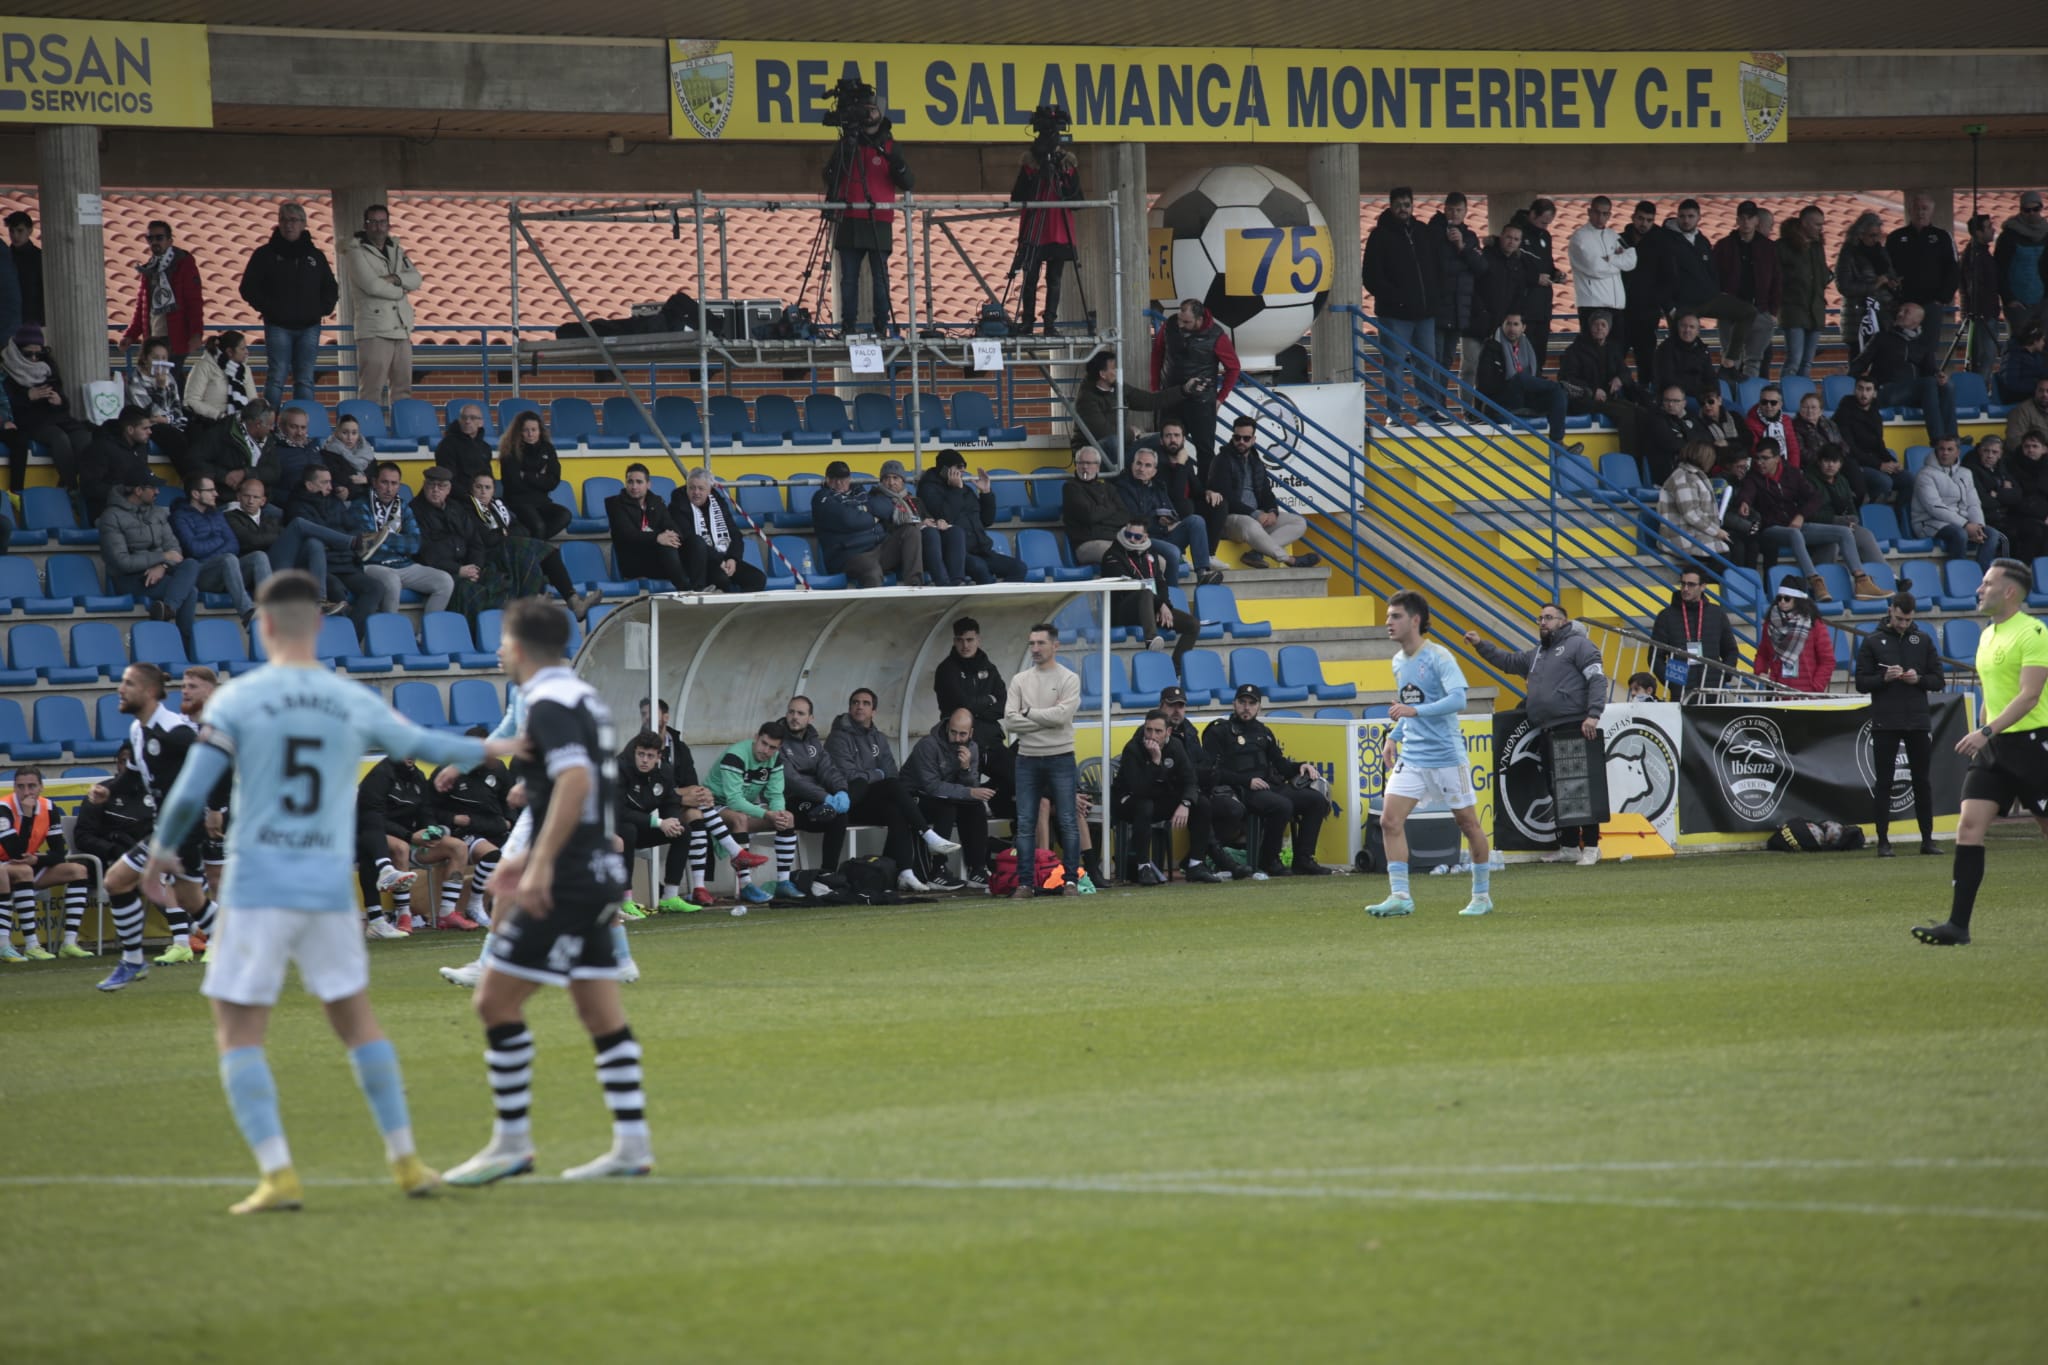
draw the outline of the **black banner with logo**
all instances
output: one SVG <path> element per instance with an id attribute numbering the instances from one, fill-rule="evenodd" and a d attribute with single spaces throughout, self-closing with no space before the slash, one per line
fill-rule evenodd
<path id="1" fill-rule="evenodd" d="M 1864 825 L 1873 819 L 1873 794 L 1877 787 L 1869 707 L 1686 706 L 1682 710 L 1680 829 L 1686 833 L 1768 831 L 1792 816 Z M 1951 693 L 1932 696 L 1932 790 L 1936 815 L 1957 814 L 1965 761 L 1953 750 L 1967 726 L 1965 697 Z M 1891 818 L 1896 822 L 1914 818 L 1910 780 L 1902 752 L 1892 785 Z"/>

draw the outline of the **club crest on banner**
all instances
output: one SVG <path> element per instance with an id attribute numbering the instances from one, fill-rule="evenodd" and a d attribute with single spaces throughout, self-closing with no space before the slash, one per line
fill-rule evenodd
<path id="1" fill-rule="evenodd" d="M 671 62 L 671 82 L 679 105 L 693 128 L 704 139 L 717 139 L 722 133 L 732 110 L 735 88 L 734 56 L 727 51 Z"/>
<path id="2" fill-rule="evenodd" d="M 1752 144 L 1768 141 L 1786 115 L 1789 105 L 1789 85 L 1786 55 L 1776 52 L 1752 52 L 1739 65 L 1741 104 L 1746 135 Z"/>
<path id="3" fill-rule="evenodd" d="M 1723 726 L 1713 745 L 1714 769 L 1729 805 L 1744 819 L 1762 823 L 1772 820 L 1792 780 L 1793 769 L 1778 722 L 1754 713 L 1738 716 Z"/>

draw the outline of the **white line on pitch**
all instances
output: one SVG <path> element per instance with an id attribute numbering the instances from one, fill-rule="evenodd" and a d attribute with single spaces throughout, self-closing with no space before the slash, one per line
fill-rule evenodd
<path id="1" fill-rule="evenodd" d="M 1464 1203 L 1529 1204 L 1683 1211 L 1841 1214 L 1857 1216 L 1942 1218 L 2048 1224 L 2048 1210 L 1799 1200 L 1789 1201 L 1602 1195 L 1531 1191 L 1386 1188 L 1145 1181 L 1105 1178 L 1004 1177 L 973 1179 L 911 1177 L 862 1179 L 826 1176 L 704 1175 L 700 1176 L 649 1176 L 628 1183 L 647 1186 L 865 1191 L 1020 1192 L 1153 1196 L 1168 1195 L 1265 1200 L 1338 1201 L 1397 1204 Z M 79 1186 L 176 1187 L 240 1187 L 249 1184 L 249 1176 L 52 1176 L 0 1176 L 0 1187 Z M 337 1177 L 304 1179 L 306 1185 L 325 1188 L 385 1186 L 383 1179 Z M 530 1176 L 514 1183 L 555 1186 L 568 1183 L 552 1177 Z"/>
<path id="2" fill-rule="evenodd" d="M 1534 1174 L 1677 1173 L 1696 1171 L 1808 1171 L 1861 1170 L 1932 1171 L 2030 1169 L 2048 1168 L 2048 1158 L 1906 1158 L 1824 1159 L 1772 1158 L 1745 1160 L 1662 1160 L 1444 1165 L 1383 1165 L 1301 1168 L 1222 1169 L 1117 1173 L 1102 1179 L 1137 1182 L 1173 1181 L 1315 1179 L 1339 1177 L 1486 1176 Z"/>

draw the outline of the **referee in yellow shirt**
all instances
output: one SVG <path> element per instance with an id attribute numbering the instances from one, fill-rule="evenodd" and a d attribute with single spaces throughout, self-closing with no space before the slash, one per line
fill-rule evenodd
<path id="1" fill-rule="evenodd" d="M 1915 938 L 1927 945 L 1950 946 L 1970 943 L 1969 925 L 1985 864 L 1984 838 L 1990 822 L 2019 800 L 2048 835 L 2048 703 L 2043 700 L 2044 683 L 2048 683 L 2048 625 L 2021 613 L 2032 577 L 2030 567 L 2018 559 L 1998 558 L 1985 573 L 1976 594 L 1980 612 L 1991 620 L 1981 637 L 1975 662 L 1984 693 L 1985 723 L 1959 740 L 1955 750 L 1971 762 L 1964 780 L 1954 859 L 1952 912 L 1947 922 L 1912 929 Z"/>

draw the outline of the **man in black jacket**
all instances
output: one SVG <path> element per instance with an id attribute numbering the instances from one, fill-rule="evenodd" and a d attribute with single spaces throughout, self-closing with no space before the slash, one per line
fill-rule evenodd
<path id="1" fill-rule="evenodd" d="M 1927 312 L 1917 303 L 1902 303 L 1898 308 L 1891 326 L 1883 331 L 1851 361 L 1851 372 L 1860 377 L 1867 376 L 1877 385 L 1877 402 L 1884 407 L 1913 406 L 1921 409 L 1931 443 L 1959 437 L 1954 391 L 1940 363 L 1931 327 L 1923 325 Z"/>
<path id="2" fill-rule="evenodd" d="M 661 736 L 643 730 L 617 759 L 616 830 L 624 840 L 628 857 L 650 848 L 666 848 L 661 871 L 660 908 L 679 897 L 688 873 L 690 843 L 688 815 L 701 821 L 702 813 L 684 809 L 679 789 L 663 758 Z M 678 903 L 672 907 L 678 911 L 695 907 Z"/>
<path id="3" fill-rule="evenodd" d="M 434 796 L 429 803 L 429 818 L 462 847 L 465 866 L 450 863 L 443 878 L 437 927 L 468 931 L 483 927 L 467 908 L 472 900 L 480 912 L 489 878 L 497 867 L 499 854 L 509 836 L 511 820 L 507 799 L 513 784 L 509 770 L 500 762 L 489 760 L 466 772 L 450 765 L 437 770 L 432 781 Z"/>
<path id="4" fill-rule="evenodd" d="M 850 805 L 849 784 L 813 724 L 813 704 L 807 696 L 792 696 L 785 710 L 784 724 L 787 732 L 781 751 L 785 807 L 796 816 L 796 829 L 821 834 L 821 865 L 828 871 L 837 870 L 842 860 Z"/>
<path id="5" fill-rule="evenodd" d="M 1014 800 L 1014 756 L 1000 722 L 1007 702 L 1007 685 L 1002 673 L 980 648 L 980 627 L 976 618 L 963 616 L 953 623 L 953 648 L 935 671 L 934 686 L 939 715 L 944 716 L 965 708 L 974 718 L 974 739 L 979 748 L 983 769 L 998 794 L 999 804 Z"/>
<path id="6" fill-rule="evenodd" d="M 1656 350 L 1652 366 L 1654 385 L 1659 390 L 1675 385 L 1683 389 L 1687 397 L 1697 403 L 1708 395 L 1719 391 L 1719 380 L 1710 351 L 1701 336 L 1699 316 L 1688 310 L 1682 310 L 1672 318 L 1669 334 Z"/>
<path id="7" fill-rule="evenodd" d="M 1282 511 L 1256 442 L 1256 422 L 1243 415 L 1233 421 L 1231 445 L 1218 452 L 1206 480 L 1209 492 L 1220 496 L 1225 515 L 1224 537 L 1247 546 L 1241 560 L 1247 567 L 1311 567 L 1321 562 L 1314 550 L 1290 555 L 1285 548 L 1306 534 L 1307 521 L 1292 511 Z"/>
<path id="8" fill-rule="evenodd" d="M 1218 784 L 1216 760 L 1203 743 L 1194 723 L 1188 719 L 1185 689 L 1175 684 L 1161 690 L 1158 707 L 1167 720 L 1170 737 L 1179 742 L 1196 766 L 1199 791 L 1209 806 L 1215 869 L 1226 878 L 1242 880 L 1253 876 L 1253 868 L 1235 858 L 1226 846 L 1242 837 L 1247 813 L 1234 788 Z"/>
<path id="9" fill-rule="evenodd" d="M 1933 855 L 1940 852 L 1932 837 L 1931 756 L 1931 710 L 1928 695 L 1945 687 L 1942 663 L 1931 633 L 1914 623 L 1915 599 L 1910 591 L 1894 594 L 1884 624 L 1864 637 L 1856 652 L 1853 674 L 1856 690 L 1871 695 L 1870 718 L 1873 739 L 1874 817 L 1879 857 L 1895 856 L 1888 838 L 1889 823 L 1895 807 L 1895 773 L 1899 748 L 1904 747 L 1910 770 L 1914 810 L 1921 836 L 1921 854 Z"/>
<path id="10" fill-rule="evenodd" d="M 1627 374 L 1621 353 L 1609 343 L 1613 323 L 1612 316 L 1604 309 L 1588 309 L 1582 315 L 1582 328 L 1559 361 L 1558 382 L 1565 387 L 1570 413 L 1603 415 L 1615 426 L 1622 452 L 1638 451 L 1638 405 L 1643 395 Z"/>
<path id="11" fill-rule="evenodd" d="M 1737 298 L 1723 290 L 1720 273 L 1713 259 L 1713 243 L 1699 228 L 1701 213 L 1698 201 L 1688 198 L 1679 205 L 1673 255 L 1678 309 L 1715 320 L 1721 334 L 1722 376 L 1732 380 L 1755 375 L 1769 345 L 1775 319 L 1766 319 L 1753 304 Z"/>
<path id="12" fill-rule="evenodd" d="M 132 404 L 124 408 L 118 416 L 100 424 L 85 452 L 80 456 L 77 468 L 77 487 L 86 504 L 88 524 L 97 520 L 113 488 L 136 486 L 150 481 L 148 447 L 154 422 L 148 410 Z"/>
<path id="13" fill-rule="evenodd" d="M 269 241 L 252 253 L 241 281 L 240 295 L 262 318 L 265 325 L 265 397 L 273 411 L 281 404 L 287 375 L 291 378 L 295 399 L 314 400 L 314 383 L 322 320 L 335 311 L 340 288 L 328 260 L 307 234 L 307 215 L 302 205 L 289 200 L 280 206 L 277 227 Z"/>
<path id="14" fill-rule="evenodd" d="M 918 479 L 917 496 L 929 516 L 964 531 L 965 548 L 964 575 L 972 584 L 1022 581 L 1027 571 L 1020 559 L 997 552 L 988 529 L 996 518 L 996 504 L 992 489 L 992 481 L 986 470 L 977 471 L 972 484 L 968 483 L 965 458 L 955 449 L 940 450 L 933 466 Z"/>
<path id="15" fill-rule="evenodd" d="M 1934 223 L 1936 205 L 1932 195 L 1918 191 L 1911 196 L 1908 223 L 1893 231 L 1885 240 L 1885 251 L 1901 279 L 1898 301 L 1916 303 L 1923 307 L 1931 348 L 1939 355 L 1947 309 L 1953 304 L 1960 284 L 1960 267 L 1952 234 Z"/>
<path id="16" fill-rule="evenodd" d="M 1704 426 L 1688 412 L 1685 391 L 1676 384 L 1661 390 L 1656 407 L 1641 409 L 1638 416 L 1635 452 L 1644 461 L 1652 483 L 1661 488 L 1674 470 L 1686 444 L 1695 440 L 1710 440 Z"/>
<path id="17" fill-rule="evenodd" d="M 1152 858 L 1152 825 L 1161 819 L 1169 823 L 1168 847 L 1174 834 L 1185 830 L 1189 841 L 1188 854 L 1182 865 L 1188 882 L 1213 883 L 1221 880 L 1206 862 L 1211 836 L 1209 802 L 1202 796 L 1197 763 L 1182 743 L 1173 736 L 1165 711 L 1154 708 L 1122 750 L 1112 788 L 1116 819 L 1128 829 L 1125 862 L 1137 861 L 1137 868 L 1120 870 L 1119 876 L 1139 884 L 1161 884 L 1169 878 Z"/>
<path id="18" fill-rule="evenodd" d="M 433 791 L 412 760 L 390 757 L 376 763 L 358 783 L 356 809 L 359 884 L 367 920 L 367 936 L 375 940 L 408 937 L 412 926 L 411 888 L 418 875 L 417 867 L 461 858 L 462 844 L 442 826 L 432 823 Z M 381 893 L 392 893 L 397 924 L 385 917 Z"/>
<path id="19" fill-rule="evenodd" d="M 1704 595 L 1705 573 L 1694 565 L 1680 569 L 1678 587 L 1669 605 L 1656 616 L 1651 633 L 1652 640 L 1669 648 L 1652 654 L 1651 673 L 1669 686 L 1673 697 L 1681 697 L 1685 690 L 1723 685 L 1741 669 L 1740 647 L 1726 610 Z"/>
<path id="20" fill-rule="evenodd" d="M 251 400 L 236 413 L 202 431 L 189 445 L 180 472 L 186 479 L 210 478 L 227 490 L 236 489 L 243 478 L 251 476 L 265 460 L 265 445 L 273 430 L 274 412 L 264 400 Z M 274 487 L 293 487 L 297 484 L 273 483 Z"/>
<path id="21" fill-rule="evenodd" d="M 1476 384 L 1481 351 L 1511 312 L 1519 312 L 1522 298 L 1528 291 L 1531 267 L 1521 251 L 1523 229 L 1511 223 L 1481 253 L 1479 273 L 1475 283 L 1471 311 L 1461 355 L 1461 374 L 1467 384 Z"/>
<path id="22" fill-rule="evenodd" d="M 1636 205 L 1629 226 L 1620 233 L 1621 244 L 1636 251 L 1636 267 L 1622 272 L 1625 302 L 1624 338 L 1632 354 L 1639 384 L 1651 386 L 1660 323 L 1676 306 L 1676 235 L 1658 223 L 1655 201 L 1643 200 Z"/>
<path id="23" fill-rule="evenodd" d="M 1248 851 L 1256 860 L 1259 871 L 1254 880 L 1288 874 L 1279 857 L 1290 823 L 1295 826 L 1293 876 L 1325 875 L 1329 872 L 1313 856 L 1322 823 L 1329 810 L 1328 799 L 1309 786 L 1294 785 L 1296 777 L 1313 777 L 1314 765 L 1289 759 L 1268 727 L 1258 717 L 1264 694 L 1255 684 L 1244 684 L 1236 690 L 1232 714 L 1209 724 L 1201 739 L 1215 763 L 1218 788 L 1231 787 L 1246 810 L 1263 822 L 1262 848 Z"/>
<path id="24" fill-rule="evenodd" d="M 1434 358 L 1445 370 L 1458 371 L 1460 342 L 1472 313 L 1476 284 L 1483 267 L 1482 260 L 1483 238 L 1466 225 L 1468 202 L 1465 195 L 1455 191 L 1445 196 L 1443 209 L 1429 220 L 1427 239 L 1437 253 L 1439 290 L 1436 317 L 1437 352 Z"/>
<path id="25" fill-rule="evenodd" d="M 1223 572 L 1212 565 L 1207 524 L 1202 518 L 1183 516 L 1160 472 L 1160 455 L 1150 448 L 1139 448 L 1133 451 L 1127 470 L 1112 482 L 1131 516 L 1141 521 L 1150 537 L 1174 547 L 1192 561 L 1200 584 L 1221 583 Z"/>
<path id="26" fill-rule="evenodd" d="M 1530 341 L 1537 358 L 1536 373 L 1540 375 L 1548 362 L 1548 347 L 1553 309 L 1553 286 L 1562 281 L 1562 274 L 1556 264 L 1554 241 L 1550 229 L 1558 211 L 1553 200 L 1538 197 L 1524 210 L 1518 210 L 1509 221 L 1522 232 L 1521 256 L 1526 263 L 1527 279 L 1522 296 L 1516 301 L 1527 325 Z"/>
<path id="27" fill-rule="evenodd" d="M 939 835 L 950 838 L 957 832 L 961 849 L 967 890 L 986 890 L 989 862 L 989 804 L 996 794 L 982 770 L 982 752 L 975 739 L 976 719 L 967 708 L 946 712 L 943 719 L 914 744 L 902 767 L 902 782 L 916 801 L 922 817 Z M 937 873 L 925 880 L 936 889 L 953 889 L 950 880 Z"/>
<path id="28" fill-rule="evenodd" d="M 630 579 L 646 578 L 665 579 L 679 592 L 691 589 L 681 555 L 682 539 L 664 502 L 651 493 L 651 478 L 646 466 L 636 462 L 626 468 L 622 492 L 607 498 L 605 506 L 620 577 Z"/>
<path id="29" fill-rule="evenodd" d="M 302 482 L 284 506 L 287 525 L 306 523 L 304 534 L 318 537 L 327 548 L 327 596 L 330 601 L 347 600 L 359 636 L 382 598 L 382 590 L 364 570 L 361 538 L 355 534 L 355 525 L 346 503 L 333 492 L 331 471 L 324 464 L 308 465 L 302 472 Z M 426 557 L 424 532 L 420 562 L 439 568 Z"/>
<path id="30" fill-rule="evenodd" d="M 436 465 L 448 470 L 463 489 L 468 490 L 478 474 L 494 473 L 495 450 L 484 436 L 485 416 L 481 406 L 472 402 L 463 405 L 437 445 L 434 455 Z"/>
<path id="31" fill-rule="evenodd" d="M 453 577 L 477 580 L 482 572 L 478 567 L 485 552 L 474 515 L 459 515 L 450 501 L 452 470 L 437 464 L 422 471 L 420 495 L 410 505 L 420 532 L 419 563 L 447 572 Z"/>
<path id="32" fill-rule="evenodd" d="M 1404 185 L 1389 191 L 1389 204 L 1366 239 L 1362 262 L 1363 286 L 1372 297 L 1382 363 L 1387 377 L 1388 423 L 1400 423 L 1411 358 L 1419 355 L 1426 363 L 1436 358 L 1435 324 L 1442 289 L 1438 237 L 1413 218 L 1413 191 Z M 1422 368 L 1417 368 L 1417 421 L 1444 421 L 1442 392 Z"/>
<path id="33" fill-rule="evenodd" d="M 1191 613 L 1173 607 L 1169 592 L 1171 581 L 1169 563 L 1155 548 L 1142 521 L 1132 518 L 1121 530 L 1116 541 L 1102 559 L 1101 572 L 1104 579 L 1127 578 L 1146 583 L 1146 591 L 1116 594 L 1110 622 L 1116 626 L 1136 626 L 1149 649 L 1163 648 L 1160 632 L 1169 629 L 1177 633 L 1173 657 L 1176 673 L 1188 651 L 1195 646 L 1200 624 Z"/>

